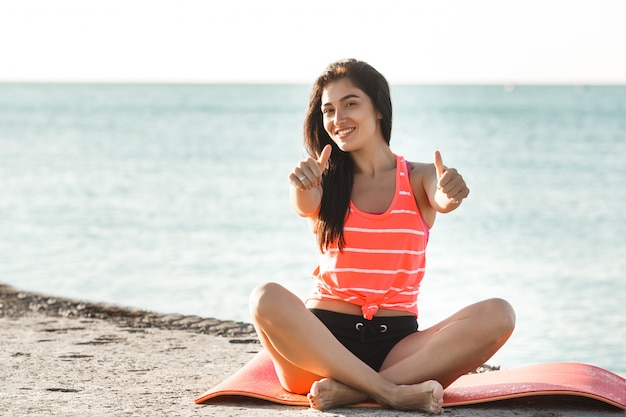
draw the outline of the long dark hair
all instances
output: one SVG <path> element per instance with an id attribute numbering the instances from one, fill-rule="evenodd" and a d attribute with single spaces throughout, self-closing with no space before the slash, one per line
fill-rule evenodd
<path id="1" fill-rule="evenodd" d="M 329 162 L 328 168 L 322 179 L 323 194 L 315 230 L 320 250 L 325 251 L 332 243 L 336 242 L 339 248 L 343 249 L 345 245 L 343 230 L 344 223 L 348 213 L 350 198 L 354 181 L 354 162 L 349 153 L 341 151 L 329 136 L 324 127 L 321 109 L 321 99 L 324 88 L 330 83 L 344 78 L 348 79 L 358 88 L 368 95 L 372 101 L 374 108 L 382 115 L 381 124 L 381 129 L 384 140 L 389 144 L 391 135 L 392 121 L 392 107 L 388 82 L 377 70 L 367 63 L 352 58 L 331 63 L 317 79 L 312 88 L 308 109 L 304 124 L 304 142 L 306 150 L 311 157 L 319 158 L 322 150 L 327 144 L 331 144 L 333 148 Z"/>

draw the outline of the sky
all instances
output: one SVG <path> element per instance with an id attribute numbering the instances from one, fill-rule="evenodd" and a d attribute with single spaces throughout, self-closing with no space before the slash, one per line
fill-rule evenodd
<path id="1" fill-rule="evenodd" d="M 443 84 L 626 84 L 626 0 L 378 0 L 313 1 L 305 0 L 0 0 L 0 82 L 30 81 L 109 82 L 311 83 L 331 61 L 351 56 L 369 62 L 394 83 Z"/>

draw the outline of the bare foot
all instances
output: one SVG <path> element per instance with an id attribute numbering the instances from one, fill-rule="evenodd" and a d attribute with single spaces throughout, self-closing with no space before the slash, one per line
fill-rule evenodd
<path id="1" fill-rule="evenodd" d="M 443 410 L 443 402 L 444 388 L 436 381 L 430 380 L 419 384 L 397 386 L 394 398 L 389 401 L 380 401 L 382 405 L 392 408 L 405 411 L 416 410 L 424 411 L 435 414 L 441 414 Z M 367 395 L 341 383 L 331 379 L 327 378 L 314 382 L 307 397 L 311 407 L 317 410 L 326 410 L 343 406 L 355 404 L 369 400 Z"/>
<path id="2" fill-rule="evenodd" d="M 358 403 L 368 400 L 366 395 L 332 379 L 324 378 L 324 379 L 314 382 L 307 397 L 311 407 L 317 410 L 325 410 Z"/>
<path id="3" fill-rule="evenodd" d="M 395 398 L 388 405 L 395 409 L 408 411 L 411 410 L 419 410 L 429 412 L 435 414 L 441 414 L 443 410 L 443 403 L 444 389 L 437 381 L 431 380 L 419 384 L 409 385 L 401 385 L 397 387 Z"/>

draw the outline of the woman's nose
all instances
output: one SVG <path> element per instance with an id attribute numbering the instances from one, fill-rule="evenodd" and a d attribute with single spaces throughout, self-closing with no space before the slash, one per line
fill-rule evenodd
<path id="1" fill-rule="evenodd" d="M 335 114 L 334 121 L 335 125 L 341 125 L 345 121 L 345 117 L 343 112 L 338 110 L 334 112 L 336 113 Z"/>

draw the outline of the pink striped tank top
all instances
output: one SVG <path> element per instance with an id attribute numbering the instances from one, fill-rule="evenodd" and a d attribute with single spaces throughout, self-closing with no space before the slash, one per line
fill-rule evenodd
<path id="1" fill-rule="evenodd" d="M 319 300 L 340 300 L 361 306 L 364 318 L 371 319 L 380 308 L 403 311 L 418 316 L 417 300 L 425 269 L 425 252 L 429 231 L 418 208 L 412 191 L 406 161 L 401 157 L 396 155 L 396 192 L 390 207 L 383 214 L 372 214 L 361 211 L 351 201 L 348 215 L 344 227 L 345 248 L 342 253 L 335 244 L 320 255 L 320 263 L 313 273 L 315 288 L 309 298 Z"/>

